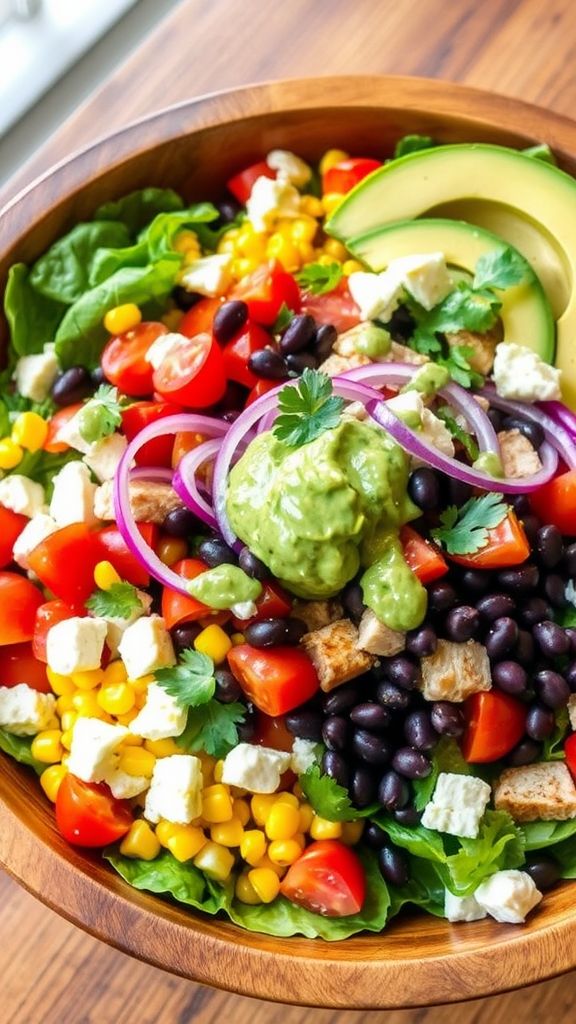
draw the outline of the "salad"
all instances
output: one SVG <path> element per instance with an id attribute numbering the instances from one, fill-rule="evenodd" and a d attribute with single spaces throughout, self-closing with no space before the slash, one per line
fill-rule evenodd
<path id="1" fill-rule="evenodd" d="M 4 303 L 11 338 L 0 399 L 0 749 L 36 771 L 60 832 L 72 845 L 97 849 L 128 883 L 263 933 L 340 939 L 362 931 L 380 932 L 406 904 L 456 923 L 485 918 L 521 925 L 555 883 L 576 877 L 576 413 L 568 224 L 576 187 L 544 145 L 522 152 L 489 145 L 439 145 L 429 137 L 406 136 L 383 161 L 330 149 L 314 168 L 292 152 L 277 150 L 230 178 L 219 202 L 192 203 L 170 189 L 146 188 L 107 203 L 57 241 L 32 265 L 10 269 Z"/>

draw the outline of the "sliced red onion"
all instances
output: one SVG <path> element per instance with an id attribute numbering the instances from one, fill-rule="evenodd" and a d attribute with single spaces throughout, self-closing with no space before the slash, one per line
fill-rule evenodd
<path id="1" fill-rule="evenodd" d="M 206 441 L 185 455 L 181 459 L 173 477 L 172 486 L 185 505 L 192 510 L 197 517 L 212 529 L 216 530 L 218 525 L 212 506 L 200 492 L 196 478 L 197 471 L 207 462 L 215 458 L 223 442 L 220 438 Z"/>
<path id="2" fill-rule="evenodd" d="M 130 481 L 145 479 L 149 481 L 172 484 L 173 473 L 172 469 L 159 467 L 135 466 L 130 471 Z"/>
<path id="3" fill-rule="evenodd" d="M 564 426 L 560 421 L 553 418 L 540 408 L 530 404 L 502 398 L 493 387 L 485 387 L 481 393 L 490 401 L 492 406 L 514 416 L 539 425 L 543 430 L 547 443 L 553 447 L 570 469 L 576 468 L 576 438 Z"/>
<path id="4" fill-rule="evenodd" d="M 556 423 L 563 427 L 572 437 L 576 444 L 576 414 L 560 401 L 548 401 L 546 402 L 537 403 L 537 407 Z"/>

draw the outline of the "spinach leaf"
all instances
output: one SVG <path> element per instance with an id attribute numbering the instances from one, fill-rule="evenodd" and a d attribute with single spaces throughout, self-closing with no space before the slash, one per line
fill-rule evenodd
<path id="1" fill-rule="evenodd" d="M 67 234 L 54 243 L 50 248 L 34 265 L 30 274 L 30 283 L 39 293 L 59 302 L 72 304 L 80 298 L 89 287 L 90 268 L 96 252 L 103 247 L 120 246 L 127 246 L 130 240 L 127 228 L 121 223 L 110 221 L 94 222 L 77 225 Z"/>
<path id="2" fill-rule="evenodd" d="M 128 194 L 120 199 L 107 202 L 99 207 L 94 216 L 94 220 L 121 221 L 133 237 L 159 213 L 180 210 L 185 206 L 182 199 L 174 190 L 152 187 L 148 187 Z"/>
<path id="3" fill-rule="evenodd" d="M 42 352 L 44 345 L 54 340 L 54 336 L 66 309 L 64 304 L 40 294 L 31 286 L 28 268 L 20 262 L 9 269 L 4 299 L 4 308 L 10 331 L 12 348 L 18 357 Z"/>
<path id="4" fill-rule="evenodd" d="M 31 746 L 32 738 L 17 736 L 0 728 L 0 749 L 17 761 L 33 768 L 40 775 L 45 769 L 46 765 L 39 762 L 34 758 L 31 752 Z"/>
<path id="5" fill-rule="evenodd" d="M 560 843 L 576 835 L 576 818 L 567 820 L 558 820 L 526 822 L 519 825 L 524 837 L 526 851 L 544 849 Z M 551 853 L 555 856 L 555 850 Z"/>

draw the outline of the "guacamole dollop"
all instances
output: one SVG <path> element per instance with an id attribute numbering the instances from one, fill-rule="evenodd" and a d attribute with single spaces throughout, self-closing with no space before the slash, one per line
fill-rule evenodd
<path id="1" fill-rule="evenodd" d="M 339 424 L 301 447 L 290 447 L 267 431 L 255 438 L 230 473 L 226 503 L 228 518 L 235 533 L 291 592 L 302 598 L 321 599 L 335 596 L 363 567 L 367 570 L 361 578 L 365 602 L 390 628 L 402 630 L 414 628 L 421 622 L 426 610 L 426 591 L 405 564 L 398 536 L 399 526 L 420 514 L 407 495 L 408 457 L 389 435 L 375 424 L 343 416 Z"/>

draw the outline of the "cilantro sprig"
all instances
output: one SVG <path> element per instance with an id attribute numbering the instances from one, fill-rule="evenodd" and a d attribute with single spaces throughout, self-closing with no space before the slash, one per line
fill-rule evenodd
<path id="1" fill-rule="evenodd" d="M 86 403 L 80 412 L 78 422 L 80 435 L 87 443 L 92 444 L 112 434 L 122 422 L 122 402 L 119 397 L 118 389 L 109 385 L 101 384 L 95 393 Z"/>
<path id="2" fill-rule="evenodd" d="M 125 582 L 114 583 L 108 590 L 97 589 L 86 602 L 86 606 L 94 615 L 103 617 L 128 619 L 137 610 L 142 608 L 142 603 L 135 586 Z"/>
<path id="3" fill-rule="evenodd" d="M 325 265 L 318 263 L 311 263 L 306 265 L 302 269 L 296 276 L 297 281 L 301 288 L 313 294 L 323 294 L 334 290 L 338 285 L 342 277 L 342 269 L 341 264 L 335 262 Z"/>
<path id="4" fill-rule="evenodd" d="M 214 674 L 214 662 L 206 655 L 190 648 L 183 651 L 181 655 L 181 662 L 174 666 L 157 670 L 155 674 L 157 683 L 183 707 L 197 707 L 205 704 L 213 698 L 216 686 Z"/>
<path id="5" fill-rule="evenodd" d="M 299 783 L 305 796 L 317 814 L 321 817 L 331 821 L 350 821 L 365 817 L 373 813 L 376 805 L 359 810 L 352 805 L 347 790 L 341 786 L 330 776 L 322 774 L 318 765 L 314 765 L 304 773 L 299 776 Z"/>
<path id="6" fill-rule="evenodd" d="M 274 436 L 289 446 L 297 447 L 314 440 L 326 430 L 337 426 L 344 406 L 344 400 L 334 395 L 330 378 L 322 372 L 306 368 L 297 384 L 286 385 L 278 396 L 279 415 L 276 420 L 273 429 Z"/>
<path id="7" fill-rule="evenodd" d="M 500 495 L 492 492 L 479 497 L 473 497 L 458 509 L 456 506 L 449 506 L 440 515 L 441 526 L 431 530 L 432 538 L 444 547 L 448 554 L 463 555 L 474 553 L 486 546 L 488 539 L 488 530 L 496 527 L 502 522 L 508 513 L 509 508 Z"/>
<path id="8" fill-rule="evenodd" d="M 223 757 L 239 743 L 238 727 L 244 720 L 246 708 L 236 701 L 227 705 L 212 699 L 200 706 L 189 708 L 186 729 L 175 741 L 184 751 L 192 753 L 202 751 L 217 758 Z"/>
<path id="9" fill-rule="evenodd" d="M 460 443 L 467 453 L 473 463 L 479 456 L 479 449 L 477 444 L 472 435 L 465 430 L 457 421 L 454 416 L 453 411 L 448 405 L 439 407 L 435 411 L 435 415 L 442 420 L 454 439 Z"/>

